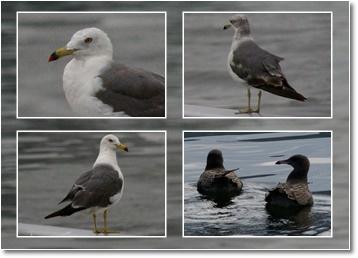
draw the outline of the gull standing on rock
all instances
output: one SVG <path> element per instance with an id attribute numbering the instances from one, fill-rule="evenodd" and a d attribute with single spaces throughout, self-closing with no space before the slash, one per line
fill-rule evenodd
<path id="1" fill-rule="evenodd" d="M 283 58 L 272 54 L 257 45 L 251 36 L 249 24 L 247 17 L 242 15 L 236 15 L 230 19 L 230 23 L 224 26 L 224 30 L 233 27 L 235 31 L 231 47 L 228 58 L 228 69 L 230 74 L 234 80 L 241 79 L 247 82 L 248 107 L 244 109 L 239 109 L 239 113 L 259 113 L 260 109 L 262 90 L 268 91 L 273 94 L 300 101 L 304 101 L 307 99 L 291 87 L 281 70 L 279 63 Z M 251 97 L 250 86 L 251 86 L 260 90 L 258 94 L 258 103 L 255 109 L 251 108 Z"/>

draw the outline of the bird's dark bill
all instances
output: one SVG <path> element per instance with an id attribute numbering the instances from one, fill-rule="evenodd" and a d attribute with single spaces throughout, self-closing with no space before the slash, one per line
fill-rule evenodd
<path id="1" fill-rule="evenodd" d="M 224 24 L 223 30 L 226 30 L 230 28 L 231 26 L 231 24 L 226 24 L 225 26 Z"/>
<path id="2" fill-rule="evenodd" d="M 56 60 L 60 57 L 56 54 L 56 51 L 52 53 L 49 57 L 48 62 L 51 62 Z"/>

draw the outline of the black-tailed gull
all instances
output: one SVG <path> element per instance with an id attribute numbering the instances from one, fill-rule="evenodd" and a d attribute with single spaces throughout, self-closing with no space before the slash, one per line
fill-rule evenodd
<path id="1" fill-rule="evenodd" d="M 223 159 L 222 152 L 216 149 L 212 149 L 209 153 L 207 157 L 207 161 L 206 166 L 204 171 L 201 175 L 197 183 L 197 189 L 199 193 L 209 196 L 217 198 L 224 198 L 231 197 L 237 195 L 241 192 L 243 184 L 240 179 L 234 172 L 239 169 L 226 170 L 223 165 Z"/>
<path id="2" fill-rule="evenodd" d="M 69 216 L 77 212 L 84 210 L 88 210 L 93 217 L 94 233 L 110 233 L 107 222 L 108 209 L 113 205 L 119 202 L 122 196 L 123 191 L 124 177 L 117 163 L 116 154 L 116 150 L 128 151 L 128 147 L 124 144 L 120 143 L 119 139 L 114 135 L 110 134 L 103 137 L 100 143 L 100 148 L 98 156 L 94 164 L 92 169 L 84 173 L 76 180 L 71 189 L 64 199 L 59 204 L 66 202 L 70 202 L 67 206 L 57 211 L 46 216 L 45 219 L 46 219 L 58 216 Z M 97 228 L 96 219 L 96 214 L 103 211 L 104 225 L 103 231 Z"/>
<path id="3" fill-rule="evenodd" d="M 311 206 L 313 203 L 312 193 L 309 190 L 307 178 L 308 170 L 309 172 L 310 163 L 307 157 L 302 155 L 295 155 L 286 160 L 281 160 L 276 162 L 276 164 L 286 164 L 290 165 L 294 168 L 291 172 L 287 178 L 285 183 L 279 183 L 276 187 L 269 191 L 265 198 L 266 203 L 267 202 L 266 206 L 271 209 L 278 208 L 287 208 L 294 209 L 306 206 Z"/>
<path id="4" fill-rule="evenodd" d="M 107 34 L 97 28 L 86 28 L 75 33 L 64 48 L 60 48 L 53 52 L 49 58 L 49 62 L 56 60 L 61 57 L 69 55 L 73 56 L 72 60 L 65 66 L 63 77 L 63 86 L 66 98 L 72 109 L 77 113 L 83 116 L 122 116 L 145 117 L 163 117 L 165 114 L 165 80 L 162 76 L 142 69 L 129 67 L 125 65 L 113 62 L 113 51 L 112 44 Z"/>
<path id="5" fill-rule="evenodd" d="M 263 49 L 257 45 L 251 36 L 248 19 L 242 15 L 235 15 L 230 19 L 230 23 L 224 26 L 224 29 L 228 29 L 229 27 L 233 27 L 235 31 L 231 47 L 228 58 L 228 69 L 230 74 L 234 80 L 241 79 L 247 82 L 248 107 L 244 109 L 239 109 L 239 113 L 245 113 L 260 112 L 261 97 L 262 93 L 261 90 L 267 91 L 273 94 L 300 101 L 306 100 L 306 98 L 293 89 L 288 82 L 281 70 L 279 63 L 283 58 L 274 55 Z M 258 104 L 256 109 L 251 109 L 251 97 L 250 86 L 254 87 L 260 90 L 258 94 Z"/>

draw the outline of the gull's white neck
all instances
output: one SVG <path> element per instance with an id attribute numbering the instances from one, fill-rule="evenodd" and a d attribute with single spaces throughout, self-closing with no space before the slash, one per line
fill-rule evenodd
<path id="1" fill-rule="evenodd" d="M 112 61 L 112 53 L 105 53 L 107 54 L 92 56 L 76 56 L 66 65 L 63 76 L 63 86 L 66 98 L 72 109 L 77 113 L 84 115 L 103 115 L 112 113 L 112 109 L 105 105 L 94 97 L 99 90 L 102 89 L 102 80 L 98 77 L 105 69 L 111 65 Z"/>
<path id="2" fill-rule="evenodd" d="M 242 79 L 238 77 L 238 75 L 232 70 L 231 65 L 235 63 L 233 61 L 234 55 L 234 51 L 238 51 L 237 50 L 240 44 L 244 42 L 249 40 L 253 40 L 253 38 L 249 35 L 241 35 L 239 31 L 236 28 L 235 31 L 232 42 L 230 50 L 228 55 L 227 62 L 227 69 L 233 80 L 242 82 Z M 242 83 L 239 85 L 247 85 Z"/>
<path id="3" fill-rule="evenodd" d="M 231 48 L 232 50 L 237 48 L 239 44 L 245 41 L 252 40 L 253 40 L 253 39 L 250 34 L 246 34 L 242 35 L 238 29 L 235 29 L 235 31 L 232 42 Z"/>
<path id="4" fill-rule="evenodd" d="M 112 63 L 112 55 L 108 54 L 103 55 L 89 56 L 75 56 L 66 66 L 64 72 L 64 79 L 80 80 L 82 82 L 90 82 L 94 78 L 101 74 L 102 71 Z M 81 85 L 76 85 L 79 86 Z"/>
<path id="5" fill-rule="evenodd" d="M 117 162 L 116 151 L 109 147 L 105 145 L 103 146 L 104 145 L 100 146 L 100 150 L 97 158 L 93 166 L 94 167 L 100 164 L 106 164 L 111 165 L 114 169 L 118 171 L 121 176 L 121 171 L 119 167 Z"/>

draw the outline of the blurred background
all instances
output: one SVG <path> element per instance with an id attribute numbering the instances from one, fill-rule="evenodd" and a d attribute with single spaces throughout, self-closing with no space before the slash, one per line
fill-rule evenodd
<path id="1" fill-rule="evenodd" d="M 348 3 L 340 2 L 221 2 L 68 2 L 64 3 L 32 2 L 2 2 L 2 165 L 2 247 L 10 249 L 17 248 L 72 248 L 76 246 L 95 249 L 101 248 L 124 249 L 142 248 L 167 249 L 183 248 L 188 249 L 259 249 L 292 248 L 297 249 L 348 248 L 349 244 L 349 127 L 349 8 Z M 16 130 L 139 130 L 167 130 L 168 144 L 167 154 L 168 162 L 168 237 L 164 239 L 88 239 L 20 239 L 15 238 L 16 232 Z M 16 11 L 139 11 L 167 11 L 168 25 L 168 100 L 168 119 L 155 120 L 93 120 L 89 119 L 73 120 L 53 119 L 49 120 L 37 119 L 16 119 Z M 182 130 L 333 130 L 333 204 L 333 239 L 319 239 L 305 238 L 299 239 L 283 238 L 277 239 L 273 238 L 247 239 L 200 239 L 182 238 Z M 333 49 L 333 108 L 333 119 L 319 119 L 281 120 L 277 119 L 223 120 L 211 120 L 207 119 L 197 120 L 182 119 L 182 97 L 182 75 L 181 71 L 182 59 L 182 14 L 183 10 L 190 11 L 288 11 L 316 11 L 329 10 L 333 11 L 333 26 L 334 30 Z"/>
<path id="2" fill-rule="evenodd" d="M 248 18 L 252 37 L 259 46 L 273 54 L 285 58 L 280 63 L 282 70 L 291 86 L 308 99 L 305 103 L 274 95 L 264 91 L 261 104 L 262 116 L 285 117 L 331 117 L 331 13 L 244 13 Z M 223 30 L 223 27 L 235 13 L 186 13 L 184 17 L 184 74 L 185 104 L 206 107 L 212 107 L 238 110 L 238 107 L 247 107 L 247 97 L 246 82 L 233 80 L 228 71 L 227 61 L 234 33 L 234 29 Z M 257 90 L 253 87 L 252 94 L 252 103 L 255 107 L 257 103 Z M 193 114 L 192 107 L 185 106 L 185 116 L 198 116 Z M 229 116 L 219 112 L 214 115 L 207 113 L 202 116 Z M 335 19 L 345 19 L 345 17 L 335 17 Z M 233 117 L 238 116 L 233 113 Z"/>
<path id="3" fill-rule="evenodd" d="M 165 236 L 165 134 L 144 132 L 137 133 L 111 132 L 20 132 L 18 140 L 18 217 L 19 227 L 18 232 L 19 236 L 24 235 L 21 227 L 22 223 L 37 225 L 49 225 L 70 228 L 92 230 L 92 217 L 89 213 L 83 212 L 76 213 L 68 217 L 61 217 L 45 220 L 44 216 L 65 206 L 57 205 L 67 194 L 78 177 L 83 173 L 91 169 L 97 157 L 101 138 L 110 133 L 115 134 L 121 142 L 127 144 L 129 151 L 128 153 L 121 152 L 117 154 L 117 161 L 124 177 L 124 185 L 123 196 L 119 203 L 110 208 L 108 220 L 110 229 L 118 232 L 122 236 Z M 98 214 L 97 219 L 99 227 L 103 222 L 103 214 Z"/>
<path id="4" fill-rule="evenodd" d="M 70 61 L 72 57 L 62 58 L 55 62 L 48 63 L 48 56 L 57 48 L 65 46 L 75 32 L 88 27 L 96 27 L 106 32 L 112 42 L 115 61 L 133 67 L 137 67 L 160 74 L 165 76 L 165 13 L 124 13 L 106 14 L 92 13 L 88 14 L 32 13 L 18 13 L 18 117 L 69 117 L 78 115 L 71 110 L 64 96 L 62 78 L 65 65 Z"/>

